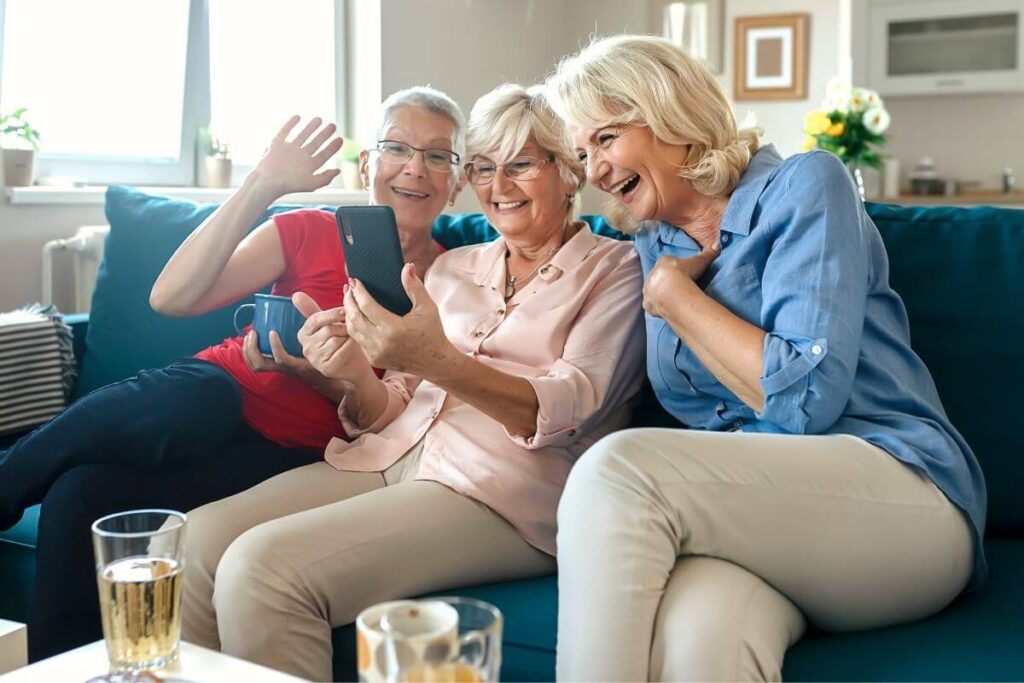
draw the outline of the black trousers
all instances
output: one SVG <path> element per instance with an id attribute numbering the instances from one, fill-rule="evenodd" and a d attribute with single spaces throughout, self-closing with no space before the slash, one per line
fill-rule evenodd
<path id="1" fill-rule="evenodd" d="M 323 454 L 279 446 L 256 432 L 242 421 L 240 391 L 234 379 L 219 367 L 190 358 L 108 386 L 83 397 L 59 415 L 0 454 L 0 525 L 13 525 L 27 507 L 42 502 L 37 542 L 36 577 L 28 623 L 29 655 L 32 662 L 97 639 L 102 635 L 90 528 L 93 521 L 107 514 L 144 507 L 160 507 L 184 511 L 244 490 L 279 473 L 319 460 Z"/>

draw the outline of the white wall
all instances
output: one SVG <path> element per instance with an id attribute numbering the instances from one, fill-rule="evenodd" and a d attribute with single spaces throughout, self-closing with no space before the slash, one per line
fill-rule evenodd
<path id="1" fill-rule="evenodd" d="M 42 246 L 49 240 L 72 236 L 78 226 L 106 223 L 102 205 L 66 206 L 11 206 L 0 196 L 0 313 L 41 299 L 41 278 Z M 71 310 L 74 302 L 69 254 L 59 254 L 55 255 L 54 269 L 58 274 L 54 288 L 54 299 L 63 310 Z M 61 272 L 68 276 L 60 277 Z"/>
<path id="2" fill-rule="evenodd" d="M 937 172 L 944 178 L 977 182 L 990 189 L 1000 188 L 1002 168 L 1008 166 L 1015 170 L 1018 188 L 1024 186 L 1024 137 L 1021 133 L 1021 122 L 1024 118 L 1024 95 L 947 95 L 918 97 L 887 97 L 884 102 L 892 117 L 885 153 L 900 160 L 903 185 L 909 185 L 908 174 L 914 163 L 923 156 L 930 156 L 935 160 Z"/>

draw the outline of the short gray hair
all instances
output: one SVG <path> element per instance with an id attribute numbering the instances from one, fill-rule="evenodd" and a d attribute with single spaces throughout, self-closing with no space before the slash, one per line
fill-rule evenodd
<path id="1" fill-rule="evenodd" d="M 376 146 L 388 122 L 396 111 L 407 106 L 416 107 L 447 118 L 452 122 L 454 129 L 454 151 L 461 157 L 465 154 L 466 120 L 458 104 L 447 94 L 428 86 L 416 86 L 395 92 L 386 98 L 381 106 L 379 122 L 369 147 Z"/>
<path id="2" fill-rule="evenodd" d="M 532 137 L 543 150 L 551 154 L 563 180 L 574 185 L 575 191 L 568 207 L 570 219 L 576 220 L 580 205 L 579 191 L 583 188 L 586 178 L 584 166 L 574 153 L 565 125 L 548 103 L 541 86 L 526 87 L 516 84 L 503 84 L 478 99 L 471 111 L 467 137 L 468 156 L 492 153 L 498 156 L 494 161 L 503 163 L 513 158 Z"/>

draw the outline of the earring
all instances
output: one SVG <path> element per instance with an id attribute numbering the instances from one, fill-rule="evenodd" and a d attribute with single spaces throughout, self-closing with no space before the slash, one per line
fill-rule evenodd
<path id="1" fill-rule="evenodd" d="M 455 201 L 455 196 L 451 197 L 448 203 L 449 207 L 454 207 Z"/>

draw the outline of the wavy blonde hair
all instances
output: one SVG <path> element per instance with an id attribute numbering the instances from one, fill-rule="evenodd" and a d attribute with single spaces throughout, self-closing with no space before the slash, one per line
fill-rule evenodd
<path id="1" fill-rule="evenodd" d="M 687 54 L 682 48 L 663 38 L 638 35 L 621 35 L 595 40 L 576 55 L 563 59 L 545 85 L 545 92 L 551 107 L 567 122 L 585 128 L 598 128 L 617 125 L 640 125 L 649 127 L 657 139 L 675 145 L 691 145 L 678 176 L 691 182 L 697 193 L 713 196 L 725 196 L 732 192 L 760 144 L 760 128 L 739 127 L 724 89 L 704 65 Z"/>
<path id="2" fill-rule="evenodd" d="M 553 110 L 547 100 L 542 86 L 525 87 L 521 85 L 505 83 L 476 100 L 470 114 L 466 136 L 467 156 L 470 161 L 474 155 L 489 155 L 497 163 L 504 163 L 514 158 L 531 137 L 541 149 L 552 155 L 562 180 L 572 185 L 576 190 L 567 199 L 567 213 L 570 220 L 577 219 L 580 208 L 580 191 L 586 183 L 585 168 L 575 154 L 563 120 Z"/>

